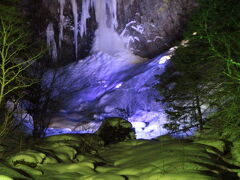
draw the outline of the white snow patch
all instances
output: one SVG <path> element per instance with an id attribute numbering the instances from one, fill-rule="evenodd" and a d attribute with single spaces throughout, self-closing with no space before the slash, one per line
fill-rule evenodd
<path id="1" fill-rule="evenodd" d="M 128 30 L 128 28 L 132 26 L 132 24 L 135 24 L 136 23 L 135 19 L 134 21 L 130 21 L 130 22 L 126 24 L 124 29 L 121 33 L 120 36 L 122 37 L 126 36 L 126 34 Z"/>
<path id="2" fill-rule="evenodd" d="M 145 33 L 144 32 L 144 29 L 142 25 L 135 25 L 137 26 L 132 26 L 130 27 L 141 34 Z"/>
<path id="3" fill-rule="evenodd" d="M 161 39 L 163 38 L 159 36 L 156 36 L 153 41 L 155 42 L 156 40 Z"/>
<path id="4" fill-rule="evenodd" d="M 166 116 L 164 112 L 144 111 L 138 110 L 132 117 L 128 118 L 128 120 L 133 126 L 135 128 L 136 136 L 137 139 L 151 139 L 161 135 L 163 135 L 167 133 L 167 130 L 163 128 L 163 126 L 166 122 Z"/>
<path id="5" fill-rule="evenodd" d="M 122 83 L 118 83 L 115 87 L 117 89 L 121 87 L 122 85 Z"/>
<path id="6" fill-rule="evenodd" d="M 160 58 L 159 63 L 160 64 L 165 64 L 169 59 L 170 61 L 171 57 L 170 55 L 166 55 L 168 56 L 164 56 Z"/>

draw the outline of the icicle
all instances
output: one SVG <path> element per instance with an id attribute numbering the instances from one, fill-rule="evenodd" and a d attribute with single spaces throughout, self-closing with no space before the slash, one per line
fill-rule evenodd
<path id="1" fill-rule="evenodd" d="M 63 15 L 65 4 L 65 0 L 58 0 L 60 6 L 59 13 L 60 15 L 59 20 L 60 18 L 59 23 L 59 48 L 61 48 L 61 43 L 63 39 L 63 34 L 64 20 L 64 15 Z"/>
<path id="2" fill-rule="evenodd" d="M 77 4 L 76 0 L 71 0 L 72 10 L 73 15 L 74 19 L 74 39 L 75 49 L 76 61 L 78 58 L 78 11 Z"/>
<path id="3" fill-rule="evenodd" d="M 117 28 L 118 24 L 117 19 L 117 0 L 107 0 L 107 4 L 109 9 L 110 9 L 111 26 L 115 28 Z"/>
<path id="4" fill-rule="evenodd" d="M 90 18 L 90 16 L 89 11 L 92 4 L 92 1 L 90 0 L 83 0 L 82 3 L 82 7 L 80 27 L 80 36 L 83 37 L 86 33 L 87 29 L 86 25 L 87 27 L 86 23 L 88 18 Z"/>
<path id="5" fill-rule="evenodd" d="M 57 51 L 57 47 L 55 39 L 54 35 L 55 36 L 53 25 L 53 23 L 49 23 L 46 30 L 47 44 L 47 45 L 49 49 L 49 53 L 52 58 L 53 61 L 56 61 L 57 59 L 58 54 Z"/>

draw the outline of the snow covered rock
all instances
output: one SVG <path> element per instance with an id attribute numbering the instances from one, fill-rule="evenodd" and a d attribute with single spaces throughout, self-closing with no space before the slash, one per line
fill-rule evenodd
<path id="1" fill-rule="evenodd" d="M 111 144 L 127 140 L 134 139 L 135 139 L 135 132 L 130 122 L 121 118 L 120 118 L 114 117 L 116 118 L 109 118 L 105 119 L 99 129 L 96 133 L 99 136 L 103 139 L 106 144 Z"/>

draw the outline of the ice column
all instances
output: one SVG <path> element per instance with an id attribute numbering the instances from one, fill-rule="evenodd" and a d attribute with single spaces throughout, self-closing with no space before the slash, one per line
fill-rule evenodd
<path id="1" fill-rule="evenodd" d="M 78 9 L 76 0 L 71 0 L 72 10 L 73 15 L 74 19 L 74 38 L 75 50 L 75 54 L 77 60 L 78 58 L 78 32 L 79 34 L 78 29 Z"/>
<path id="2" fill-rule="evenodd" d="M 59 19 L 60 19 L 59 22 L 59 48 L 61 48 L 61 43 L 63 39 L 63 34 L 64 20 L 64 15 L 63 15 L 65 4 L 65 0 L 58 0 L 60 6 L 59 11 L 60 16 Z"/>
<path id="3" fill-rule="evenodd" d="M 47 41 L 47 45 L 49 49 L 49 53 L 52 58 L 53 61 L 56 61 L 57 59 L 58 54 L 57 51 L 57 47 L 55 39 L 54 35 L 55 36 L 53 25 L 54 24 L 50 22 L 47 27 L 46 32 Z"/>
<path id="4" fill-rule="evenodd" d="M 80 25 L 80 36 L 83 37 L 86 33 L 87 29 L 86 24 L 88 18 L 90 18 L 90 16 L 89 11 L 92 4 L 92 1 L 90 0 L 83 0 L 82 3 L 82 11 Z"/>

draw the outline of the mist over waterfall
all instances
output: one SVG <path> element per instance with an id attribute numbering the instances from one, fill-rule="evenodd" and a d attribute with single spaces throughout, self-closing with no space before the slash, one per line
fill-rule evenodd
<path id="1" fill-rule="evenodd" d="M 47 135 L 62 133 L 93 133 L 98 129 L 102 121 L 108 117 L 120 117 L 130 121 L 135 129 L 137 138 L 151 139 L 167 132 L 163 128 L 166 118 L 160 103 L 156 101 L 160 96 L 154 86 L 157 82 L 155 76 L 162 73 L 167 62 L 174 50 L 174 48 L 154 58 L 150 59 L 143 58 L 134 54 L 130 49 L 129 44 L 130 39 L 137 39 L 136 37 L 130 36 L 126 33 L 128 28 L 130 27 L 139 33 L 144 33 L 144 28 L 140 25 L 136 26 L 134 21 L 129 22 L 120 34 L 116 30 L 119 24 L 117 15 L 118 0 L 83 0 L 80 7 L 77 0 L 71 0 L 70 3 L 72 10 L 72 26 L 73 42 L 75 49 L 75 56 L 78 60 L 78 44 L 89 32 L 88 21 L 94 17 L 97 24 L 89 56 L 83 59 L 55 70 L 50 70 L 44 75 L 43 86 L 46 89 L 51 89 L 52 97 L 59 105 L 59 110 L 53 114 L 49 127 L 47 130 Z M 65 34 L 64 30 L 66 23 L 64 13 L 67 4 L 65 0 L 58 0 L 59 6 L 58 47 L 62 49 L 62 43 Z M 54 32 L 51 21 L 46 31 L 48 46 L 52 55 L 56 59 L 55 55 L 57 51 L 55 47 L 57 42 L 54 38 Z"/>

